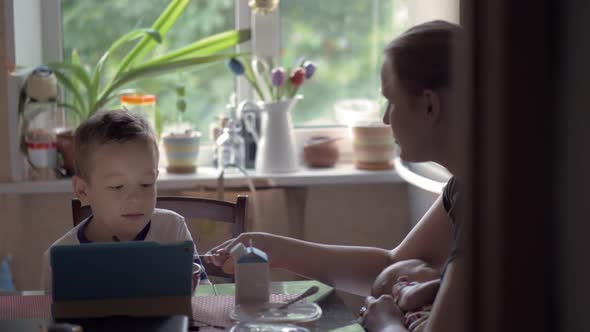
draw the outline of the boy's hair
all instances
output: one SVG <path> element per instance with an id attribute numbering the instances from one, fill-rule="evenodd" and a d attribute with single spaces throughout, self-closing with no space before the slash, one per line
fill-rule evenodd
<path id="1" fill-rule="evenodd" d="M 74 143 L 75 171 L 76 175 L 88 181 L 91 169 L 90 160 L 91 155 L 99 146 L 114 143 L 125 143 L 131 141 L 143 141 L 153 144 L 157 158 L 159 154 L 156 136 L 153 130 L 147 121 L 139 115 L 125 110 L 112 110 L 110 111 L 99 111 L 81 123 L 75 132 Z"/>

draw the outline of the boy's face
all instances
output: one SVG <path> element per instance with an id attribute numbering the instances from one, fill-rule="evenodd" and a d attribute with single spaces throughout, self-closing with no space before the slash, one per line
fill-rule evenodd
<path id="1" fill-rule="evenodd" d="M 139 233 L 151 218 L 156 204 L 156 181 L 158 173 L 158 158 L 154 146 L 149 142 L 139 140 L 122 143 L 111 143 L 99 146 L 89 154 L 90 161 L 87 181 L 79 177 L 74 178 L 74 191 L 82 202 L 91 206 L 94 216 L 93 221 L 101 224 L 122 240 L 131 240 Z"/>

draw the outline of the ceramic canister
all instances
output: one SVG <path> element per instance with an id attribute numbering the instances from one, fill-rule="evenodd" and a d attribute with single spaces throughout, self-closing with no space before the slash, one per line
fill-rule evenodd
<path id="1" fill-rule="evenodd" d="M 356 124 L 351 127 L 352 135 L 354 161 L 357 168 L 362 169 L 391 169 L 393 165 L 394 150 L 395 144 L 393 137 L 392 130 L 390 126 L 380 123 L 367 123 L 365 124 Z"/>
<path id="2" fill-rule="evenodd" d="M 199 151 L 200 133 L 194 133 L 190 136 L 182 135 L 174 136 L 176 135 L 164 136 L 163 139 L 164 147 L 168 163 L 167 171 L 171 173 L 192 173 L 196 171 L 197 160 Z"/>

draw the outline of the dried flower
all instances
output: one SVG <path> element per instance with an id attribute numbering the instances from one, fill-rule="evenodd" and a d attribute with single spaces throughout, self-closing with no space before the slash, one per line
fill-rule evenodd
<path id="1" fill-rule="evenodd" d="M 315 64 L 313 62 L 309 61 L 305 61 L 303 64 L 303 66 L 305 69 L 305 75 L 306 79 L 308 79 L 312 77 L 315 72 L 316 68 Z"/>
<path id="2" fill-rule="evenodd" d="M 272 84 L 275 86 L 280 87 L 278 86 L 284 85 L 283 84 L 285 80 L 285 72 L 283 68 L 281 67 L 277 67 L 272 70 L 271 73 Z"/>
<path id="3" fill-rule="evenodd" d="M 237 59 L 236 58 L 232 58 L 228 61 L 228 65 L 231 70 L 238 76 L 244 74 L 245 69 L 244 68 L 243 64 Z"/>
<path id="4" fill-rule="evenodd" d="M 294 97 L 303 83 L 314 75 L 317 66 L 310 61 L 306 61 L 304 57 L 299 58 L 293 70 L 279 66 L 272 69 L 264 59 L 252 55 L 252 61 L 245 60 L 245 63 L 235 58 L 228 60 L 228 67 L 238 76 L 242 75 L 250 84 L 259 99 L 266 102 L 280 101 L 286 99 Z"/>
<path id="5" fill-rule="evenodd" d="M 306 72 L 304 68 L 300 67 L 293 71 L 290 78 L 291 82 L 291 84 L 297 87 L 304 83 Z"/>

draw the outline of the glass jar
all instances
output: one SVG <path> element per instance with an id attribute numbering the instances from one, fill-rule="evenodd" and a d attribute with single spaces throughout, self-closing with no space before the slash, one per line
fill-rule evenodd
<path id="1" fill-rule="evenodd" d="M 234 165 L 243 168 L 245 167 L 245 145 L 243 137 L 240 135 L 241 127 L 235 120 L 229 120 L 221 135 L 218 137 L 216 142 L 217 146 L 217 167 L 221 169 L 230 165 Z"/>
<path id="2" fill-rule="evenodd" d="M 155 122 L 156 122 L 155 106 L 156 102 L 156 96 L 149 94 L 135 94 L 131 95 L 124 95 L 120 97 L 121 105 L 122 108 L 126 108 L 130 111 L 140 115 L 144 117 L 149 123 L 154 131 L 156 130 Z"/>

